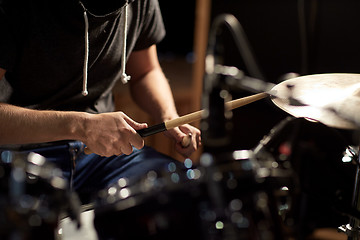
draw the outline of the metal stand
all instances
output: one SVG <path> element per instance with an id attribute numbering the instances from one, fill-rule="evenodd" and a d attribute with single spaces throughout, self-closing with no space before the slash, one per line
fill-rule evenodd
<path id="1" fill-rule="evenodd" d="M 348 224 L 340 226 L 339 231 L 343 232 L 348 235 L 348 240 L 360 240 L 360 220 L 354 217 L 350 217 L 350 220 Z M 360 174 L 360 166 L 359 168 L 360 162 L 360 155 L 359 155 L 357 160 L 357 164 L 356 176 L 355 180 L 353 196 L 353 200 L 352 204 L 353 208 L 359 211 L 360 209 L 360 186 L 359 182 Z"/>

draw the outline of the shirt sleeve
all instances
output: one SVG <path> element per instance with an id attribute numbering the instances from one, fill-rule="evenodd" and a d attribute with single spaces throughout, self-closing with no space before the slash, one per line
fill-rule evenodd
<path id="1" fill-rule="evenodd" d="M 142 24 L 142 28 L 135 45 L 134 50 L 141 50 L 150 47 L 151 45 L 159 43 L 165 36 L 166 33 L 161 12 L 159 5 L 158 0 L 149 0 L 145 1 L 143 7 Z"/>

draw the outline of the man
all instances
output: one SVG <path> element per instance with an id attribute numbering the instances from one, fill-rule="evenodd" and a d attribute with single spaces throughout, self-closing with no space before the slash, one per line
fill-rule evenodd
<path id="1" fill-rule="evenodd" d="M 152 116 L 156 121 L 161 122 L 178 117 L 169 85 L 162 71 L 157 58 L 156 45 L 164 36 L 165 32 L 157 0 L 119 0 L 115 1 L 75 0 L 50 1 L 45 0 L 0 0 L 0 79 L 4 78 L 10 87 L 0 98 L 4 98 L 0 106 L 0 143 L 6 150 L 9 145 L 19 150 L 38 152 L 63 168 L 65 176 L 71 179 L 73 188 L 88 199 L 91 194 L 123 177 L 138 177 L 152 169 L 159 169 L 173 160 L 144 146 L 144 141 L 136 131 L 147 127 L 146 123 L 138 123 L 122 112 L 112 112 L 114 108 L 111 91 L 116 81 L 128 82 L 131 93 L 136 103 Z M 164 133 L 175 142 L 177 151 L 186 157 L 196 150 L 200 143 L 200 130 L 189 125 L 184 125 Z M 185 147 L 181 146 L 181 140 L 187 136 L 191 136 L 190 146 Z M 84 143 L 94 154 L 83 154 Z"/>

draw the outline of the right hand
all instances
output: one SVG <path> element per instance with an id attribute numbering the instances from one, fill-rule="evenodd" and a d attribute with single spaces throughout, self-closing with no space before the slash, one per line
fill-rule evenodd
<path id="1" fill-rule="evenodd" d="M 110 113 L 92 114 L 86 119 L 84 127 L 85 133 L 82 140 L 92 152 L 102 156 L 110 157 L 109 156 L 124 154 L 128 155 L 132 153 L 133 147 L 140 149 L 144 146 L 144 139 L 135 131 L 147 127 L 147 123 L 139 123 L 133 120 L 124 113 L 122 112 L 114 112 Z"/>

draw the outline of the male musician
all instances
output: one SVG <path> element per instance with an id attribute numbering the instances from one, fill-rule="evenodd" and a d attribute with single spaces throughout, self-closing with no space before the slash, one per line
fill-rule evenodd
<path id="1" fill-rule="evenodd" d="M 86 197 L 122 177 L 138 177 L 152 169 L 159 169 L 174 160 L 155 151 L 144 145 L 144 141 L 136 131 L 147 127 L 147 123 L 138 123 L 122 112 L 113 112 L 112 88 L 117 80 L 129 84 L 131 93 L 136 103 L 157 121 L 162 122 L 178 117 L 171 91 L 167 80 L 162 71 L 157 58 L 156 44 L 164 37 L 165 32 L 159 7 L 157 0 L 108 0 L 104 1 L 90 0 L 65 0 L 59 1 L 37 0 L 0 0 L 0 80 L 0 132 L 0 144 L 5 149 L 16 146 L 15 149 L 37 152 L 61 166 L 66 176 L 72 179 L 72 186 L 82 196 Z M 183 125 L 177 128 L 166 131 L 165 135 L 175 142 L 177 151 L 185 157 L 196 151 L 200 143 L 200 131 L 190 125 Z M 185 148 L 180 143 L 186 135 L 191 135 L 191 144 Z M 94 153 L 88 155 L 83 152 L 84 144 Z M 72 162 L 73 154 L 77 158 Z"/>

